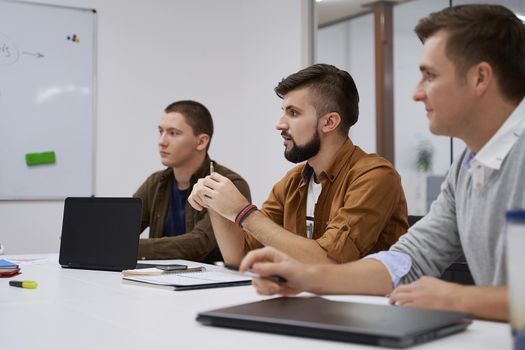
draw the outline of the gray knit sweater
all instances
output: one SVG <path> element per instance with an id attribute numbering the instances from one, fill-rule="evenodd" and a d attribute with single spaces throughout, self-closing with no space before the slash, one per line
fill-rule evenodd
<path id="1" fill-rule="evenodd" d="M 390 250 L 405 253 L 412 257 L 412 267 L 408 274 L 402 278 L 401 283 L 412 282 L 424 275 L 438 276 L 464 252 L 474 280 L 477 285 L 503 285 L 507 284 L 504 245 L 504 234 L 505 212 L 509 209 L 525 208 L 525 133 L 522 133 L 504 160 L 499 170 L 492 171 L 481 188 L 473 188 L 471 174 L 463 165 L 466 151 L 454 162 L 442 187 L 442 191 L 436 201 L 432 204 L 430 212 L 410 229 Z"/>

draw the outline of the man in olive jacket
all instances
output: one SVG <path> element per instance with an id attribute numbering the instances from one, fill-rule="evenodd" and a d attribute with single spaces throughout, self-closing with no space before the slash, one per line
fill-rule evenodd
<path id="1" fill-rule="evenodd" d="M 143 183 L 134 195 L 143 200 L 141 231 L 149 227 L 149 239 L 140 239 L 138 259 L 185 259 L 197 261 L 210 262 L 222 259 L 207 211 L 198 212 L 187 203 L 187 196 L 198 179 L 209 175 L 212 170 L 230 179 L 244 196 L 251 197 L 248 183 L 238 174 L 210 159 L 207 153 L 213 132 L 213 123 L 211 115 L 205 106 L 195 101 L 177 101 L 166 107 L 159 124 L 159 137 L 158 142 L 161 161 L 168 169 L 155 172 Z"/>

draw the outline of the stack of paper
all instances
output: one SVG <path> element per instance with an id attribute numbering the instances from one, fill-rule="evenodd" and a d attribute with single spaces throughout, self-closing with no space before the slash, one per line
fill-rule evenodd
<path id="1" fill-rule="evenodd" d="M 177 273 L 181 273 L 200 272 L 206 270 L 201 266 L 197 266 L 199 267 L 194 267 L 177 270 L 166 270 L 160 269 L 156 267 L 150 268 L 146 268 L 127 270 L 122 271 L 123 276 L 148 276 L 163 275 Z"/>
<path id="2" fill-rule="evenodd" d="M 18 265 L 9 261 L 4 259 L 0 259 L 0 277 L 10 277 L 16 275 L 20 273 L 20 269 Z"/>

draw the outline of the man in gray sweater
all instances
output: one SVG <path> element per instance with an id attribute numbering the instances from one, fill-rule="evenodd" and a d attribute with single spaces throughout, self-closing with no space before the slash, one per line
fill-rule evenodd
<path id="1" fill-rule="evenodd" d="M 303 265 L 271 247 L 252 252 L 242 261 L 241 270 L 251 269 L 260 276 L 279 275 L 289 280 L 283 285 L 267 279 L 254 279 L 254 285 L 261 294 L 294 294 L 305 290 L 320 294 L 335 293 L 390 295 L 390 302 L 402 305 L 470 312 L 480 318 L 507 320 L 508 314 L 503 226 L 506 209 L 525 208 L 525 104 L 522 100 L 525 94 L 525 25 L 510 11 L 501 5 L 477 5 L 450 7 L 420 20 L 415 30 L 424 45 L 420 66 L 421 78 L 412 97 L 425 105 L 431 133 L 461 138 L 468 147 L 453 164 L 443 185 L 441 193 L 428 214 L 405 234 L 387 251 L 370 255 L 359 261 L 341 265 Z M 477 285 L 467 286 L 446 282 L 435 278 L 460 256 L 463 251 Z"/>

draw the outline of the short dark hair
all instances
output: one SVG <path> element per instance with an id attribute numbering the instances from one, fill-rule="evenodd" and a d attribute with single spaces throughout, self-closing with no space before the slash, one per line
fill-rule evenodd
<path id="1" fill-rule="evenodd" d="M 281 80 L 274 90 L 279 97 L 282 98 L 291 91 L 301 88 L 309 88 L 312 94 L 313 100 L 313 105 L 316 110 L 318 117 L 331 112 L 337 112 L 341 117 L 341 123 L 338 130 L 344 135 L 348 135 L 349 128 L 357 122 L 359 113 L 359 96 L 358 91 L 353 79 L 349 73 L 332 65 L 324 64 L 316 64 L 299 71 Z"/>
<path id="2" fill-rule="evenodd" d="M 207 134 L 209 137 L 209 142 L 207 146 L 207 151 L 210 145 L 214 130 L 212 117 L 209 111 L 205 106 L 198 102 L 190 100 L 182 100 L 169 104 L 164 110 L 165 113 L 179 113 L 183 115 L 186 121 L 191 127 L 195 136 L 202 134 Z"/>
<path id="3" fill-rule="evenodd" d="M 525 26 L 513 12 L 502 5 L 476 4 L 450 7 L 431 14 L 427 17 L 421 19 L 415 28 L 415 32 L 423 43 L 430 37 L 440 30 L 444 30 L 448 35 L 446 50 L 447 57 L 454 62 L 459 75 L 463 77 L 471 67 L 481 62 L 486 62 L 492 66 L 497 81 L 504 96 L 509 100 L 519 102 L 525 95 Z"/>

